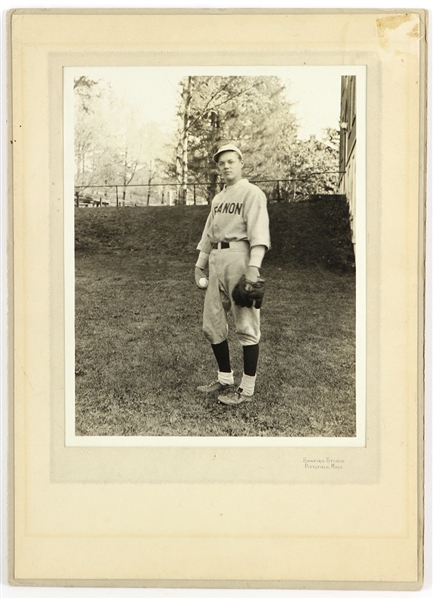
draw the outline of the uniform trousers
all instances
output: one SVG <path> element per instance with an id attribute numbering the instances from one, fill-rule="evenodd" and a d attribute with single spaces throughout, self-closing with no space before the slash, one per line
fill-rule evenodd
<path id="1" fill-rule="evenodd" d="M 248 267 L 250 252 L 250 248 L 248 242 L 231 242 L 229 248 L 219 249 L 213 249 L 209 256 L 209 281 L 204 302 L 203 323 L 203 330 L 206 338 L 212 344 L 219 344 L 227 339 L 228 329 L 227 314 L 231 311 L 233 315 L 235 326 L 235 333 L 241 345 L 245 346 L 258 344 L 260 339 L 260 310 L 253 307 L 249 308 L 237 306 L 233 301 L 231 295 L 234 287 Z"/>

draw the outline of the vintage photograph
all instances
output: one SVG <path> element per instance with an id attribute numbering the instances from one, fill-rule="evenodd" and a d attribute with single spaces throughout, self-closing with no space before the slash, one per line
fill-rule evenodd
<path id="1" fill-rule="evenodd" d="M 173 589 L 336 590 L 419 590 L 424 582 L 425 508 L 425 336 L 425 278 L 427 35 L 426 10 L 143 9 L 10 10 L 8 145 L 10 149 L 10 260 L 11 390 L 8 404 L 10 541 L 7 579 L 16 589 L 63 588 L 115 589 L 107 594 Z"/>
<path id="2" fill-rule="evenodd" d="M 365 139 L 365 81 L 362 67 L 251 67 L 130 67 L 65 67 L 65 171 L 69 172 L 71 210 L 65 217 L 66 240 L 74 243 L 73 320 L 75 389 L 73 414 L 75 437 L 223 437 L 347 439 L 362 442 L 364 409 L 359 358 L 362 353 L 362 308 L 364 231 L 356 218 L 364 212 L 365 167 L 361 139 Z"/>

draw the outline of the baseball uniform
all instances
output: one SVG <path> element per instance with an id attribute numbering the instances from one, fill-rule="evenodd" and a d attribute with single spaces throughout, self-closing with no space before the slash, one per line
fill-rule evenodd
<path id="1" fill-rule="evenodd" d="M 234 288 L 239 289 L 239 281 L 244 275 L 253 285 L 258 279 L 260 266 L 266 250 L 270 248 L 269 222 L 266 198 L 262 191 L 242 177 L 243 158 L 240 150 L 233 144 L 226 144 L 220 148 L 214 156 L 219 172 L 226 184 L 224 188 L 213 200 L 200 242 L 197 247 L 200 252 L 195 271 L 196 284 L 200 287 L 205 266 L 209 263 L 209 280 L 204 303 L 203 328 L 206 337 L 209 341 L 218 364 L 218 377 L 216 382 L 196 387 L 202 393 L 220 393 L 218 400 L 227 405 L 237 405 L 246 401 L 251 401 L 254 395 L 259 350 L 260 330 L 260 312 L 258 308 L 237 305 L 232 298 Z M 234 387 L 234 378 L 230 363 L 230 356 L 227 338 L 228 331 L 227 314 L 230 310 L 233 314 L 235 325 L 235 333 L 243 349 L 244 369 L 240 385 L 234 393 L 226 393 Z"/>
<path id="2" fill-rule="evenodd" d="M 203 318 L 203 327 L 206 338 L 213 344 L 218 344 L 227 338 L 227 324 L 226 313 L 231 309 L 235 321 L 236 333 L 241 345 L 252 345 L 258 343 L 260 338 L 260 311 L 255 308 L 242 308 L 235 305 L 231 298 L 232 290 L 249 265 L 254 265 L 254 247 L 263 246 L 270 249 L 269 221 L 266 196 L 257 186 L 249 183 L 247 179 L 242 179 L 233 185 L 227 186 L 213 198 L 210 212 L 206 222 L 200 242 L 197 247 L 201 254 L 209 257 L 209 283 L 206 293 Z"/>

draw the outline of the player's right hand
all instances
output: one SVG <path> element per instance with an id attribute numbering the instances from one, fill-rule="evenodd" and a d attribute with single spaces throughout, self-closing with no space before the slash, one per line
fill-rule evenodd
<path id="1" fill-rule="evenodd" d="M 199 282 L 201 278 L 206 278 L 207 280 L 207 276 L 204 270 L 196 266 L 195 269 L 195 282 L 198 288 L 200 288 L 202 291 L 203 287 L 199 284 Z"/>

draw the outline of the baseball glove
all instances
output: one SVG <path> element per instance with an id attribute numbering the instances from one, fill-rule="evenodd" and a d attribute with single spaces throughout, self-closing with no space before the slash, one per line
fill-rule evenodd
<path id="1" fill-rule="evenodd" d="M 261 307 L 262 302 L 265 289 L 265 280 L 259 277 L 256 283 L 254 283 L 246 279 L 245 275 L 242 275 L 232 292 L 232 298 L 236 305 L 249 308 L 253 306 L 258 309 Z"/>

